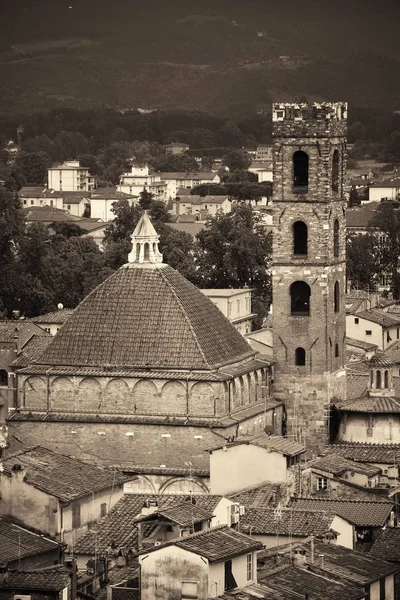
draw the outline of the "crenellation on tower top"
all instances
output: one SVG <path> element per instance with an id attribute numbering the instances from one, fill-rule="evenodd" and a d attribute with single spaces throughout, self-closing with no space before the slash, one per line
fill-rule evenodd
<path id="1" fill-rule="evenodd" d="M 273 133 L 273 137 L 328 137 L 336 136 L 341 137 L 346 135 L 347 129 L 347 102 L 340 102 L 332 103 L 325 102 L 321 103 L 314 103 L 309 105 L 304 103 L 274 103 L 272 109 Z"/>

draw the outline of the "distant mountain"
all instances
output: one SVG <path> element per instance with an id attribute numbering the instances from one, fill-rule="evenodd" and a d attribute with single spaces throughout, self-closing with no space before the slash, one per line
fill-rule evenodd
<path id="1" fill-rule="evenodd" d="M 264 0 L 249 0 L 239 4 L 222 0 L 204 1 L 191 8 L 191 3 L 183 0 L 150 0 L 137 6 L 136 0 L 115 0 L 109 3 L 91 0 L 69 1 L 37 0 L 0 0 L 3 27 L 0 51 L 0 112 L 24 111 L 63 106 L 84 107 L 97 106 L 163 108 L 177 107 L 220 111 L 243 103 L 255 109 L 273 99 L 296 100 L 304 94 L 311 99 L 346 99 L 358 105 L 400 109 L 400 49 L 397 40 L 398 6 L 389 0 L 381 0 L 379 10 L 367 0 L 338 1 L 324 5 L 323 0 L 286 1 L 285 5 Z"/>

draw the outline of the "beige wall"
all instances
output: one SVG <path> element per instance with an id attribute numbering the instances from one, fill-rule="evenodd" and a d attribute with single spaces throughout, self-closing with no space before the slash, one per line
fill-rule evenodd
<path id="1" fill-rule="evenodd" d="M 257 582 L 257 557 L 257 552 L 252 552 L 252 557 L 253 577 L 249 581 L 247 578 L 247 553 L 232 559 L 232 573 L 236 581 L 238 589 L 246 585 Z M 209 597 L 214 597 L 217 590 L 219 595 L 222 595 L 224 589 L 225 573 L 225 563 L 223 562 L 214 563 L 209 565 L 209 576 L 208 574 L 209 584 L 208 589 Z"/>
<path id="2" fill-rule="evenodd" d="M 394 595 L 394 575 L 390 575 L 385 578 L 385 600 L 394 600 L 395 596 Z M 370 589 L 370 600 L 381 600 L 380 591 L 380 585 L 379 581 L 375 581 L 377 582 L 372 583 Z"/>
<path id="3" fill-rule="evenodd" d="M 213 451 L 210 455 L 210 485 L 212 494 L 227 494 L 239 491 L 245 488 L 265 481 L 276 482 L 286 482 L 286 457 L 279 453 L 271 451 L 249 444 L 241 444 L 229 447 L 227 447 L 225 452 L 223 448 Z"/>
<path id="4" fill-rule="evenodd" d="M 182 596 L 182 581 L 193 581 L 198 583 L 198 600 L 206 600 L 208 597 L 208 561 L 199 556 L 175 546 L 171 546 L 139 556 L 139 561 L 141 568 L 141 600 L 181 600 Z"/>
<path id="5" fill-rule="evenodd" d="M 346 413 L 347 417 L 345 420 L 342 415 L 338 435 L 338 442 L 357 442 L 387 444 L 400 443 L 400 415 L 396 414 L 368 415 L 364 413 Z"/>
<path id="6" fill-rule="evenodd" d="M 337 515 L 335 515 L 331 524 L 331 528 L 339 534 L 337 540 L 337 545 L 343 546 L 347 548 L 354 549 L 354 529 L 352 525 L 341 517 Z"/>
<path id="7" fill-rule="evenodd" d="M 26 198 L 23 196 L 20 197 L 22 204 L 23 208 L 29 208 L 33 206 L 50 206 L 59 209 L 63 209 L 63 198 L 56 195 L 53 197 L 48 197 Z"/>
<path id="8" fill-rule="evenodd" d="M 369 201 L 376 201 L 380 202 L 382 198 L 387 198 L 391 200 L 395 200 L 400 192 L 400 188 L 392 187 L 393 188 L 387 187 L 369 187 Z"/>
<path id="9" fill-rule="evenodd" d="M 358 340 L 378 345 L 379 349 L 384 350 L 386 349 L 396 342 L 399 338 L 397 333 L 399 330 L 399 337 L 400 335 L 400 326 L 395 325 L 389 328 L 383 329 L 381 325 L 360 317 L 356 314 L 354 315 L 346 315 L 346 332 L 347 336 Z M 387 341 L 387 330 L 389 333 L 391 340 Z M 372 331 L 371 335 L 367 335 L 365 331 Z M 355 322 L 358 318 L 358 324 Z"/>

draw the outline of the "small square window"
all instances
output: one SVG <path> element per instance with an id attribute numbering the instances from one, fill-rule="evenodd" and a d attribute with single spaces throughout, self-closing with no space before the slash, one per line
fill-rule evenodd
<path id="1" fill-rule="evenodd" d="M 328 479 L 324 477 L 318 477 L 317 480 L 317 491 L 320 491 L 327 490 L 328 484 Z"/>
<path id="2" fill-rule="evenodd" d="M 365 334 L 368 336 L 371 336 L 372 335 L 372 331 L 370 330 L 365 330 Z"/>
<path id="3" fill-rule="evenodd" d="M 182 584 L 182 600 L 196 600 L 198 597 L 198 584 L 197 582 L 189 581 L 183 581 Z"/>
<path id="4" fill-rule="evenodd" d="M 354 318 L 354 322 L 355 324 L 359 324 L 359 318 Z"/>

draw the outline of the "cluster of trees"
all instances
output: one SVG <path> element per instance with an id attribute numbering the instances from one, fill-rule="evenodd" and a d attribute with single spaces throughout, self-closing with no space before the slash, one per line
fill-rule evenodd
<path id="1" fill-rule="evenodd" d="M 359 108 L 352 111 L 352 121 L 348 129 L 348 142 L 355 145 L 350 154 L 351 158 L 358 159 L 369 157 L 377 160 L 396 164 L 400 163 L 400 114 L 380 109 L 365 109 Z"/>
<path id="2" fill-rule="evenodd" d="M 380 205 L 370 225 L 375 229 L 364 235 L 356 235 L 350 236 L 347 242 L 347 275 L 353 286 L 365 290 L 374 290 L 383 278 L 389 282 L 394 299 L 400 299 L 400 210 L 395 208 L 391 202 L 385 202 Z"/>
<path id="3" fill-rule="evenodd" d="M 170 217 L 163 203 L 154 200 L 152 194 L 143 191 L 138 206 L 130 206 L 126 200 L 119 200 L 114 206 L 115 219 L 106 228 L 103 253 L 92 239 L 82 235 L 83 231 L 75 224 L 53 224 L 51 228 L 35 222 L 27 227 L 16 195 L 0 187 L 0 250 L 2 258 L 2 267 L 0 271 L 0 311 L 4 317 L 10 318 L 15 314 L 31 317 L 55 309 L 60 301 L 65 307 L 73 308 L 96 286 L 126 262 L 131 248 L 131 235 L 144 209 L 148 211 L 160 238 L 160 249 L 166 262 L 199 287 L 242 287 L 246 285 L 254 289 L 253 311 L 258 314 L 254 324 L 259 327 L 268 310 L 271 299 L 269 268 L 271 257 L 271 236 L 266 232 L 261 220 L 246 203 L 234 205 L 229 215 L 220 214 L 210 219 L 207 229 L 199 233 L 196 239 L 169 226 Z"/>

